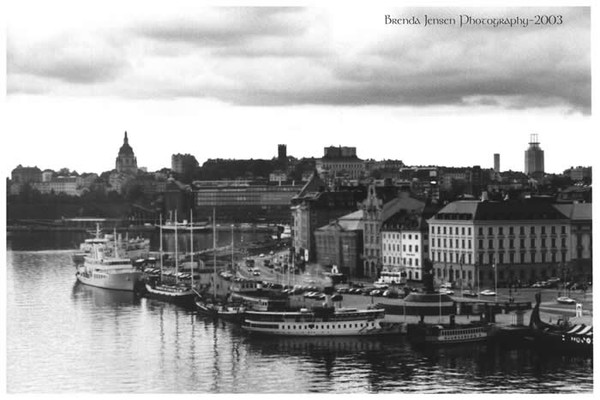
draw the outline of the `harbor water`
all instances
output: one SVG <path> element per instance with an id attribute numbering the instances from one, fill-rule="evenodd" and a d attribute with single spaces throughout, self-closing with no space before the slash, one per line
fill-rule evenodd
<path id="1" fill-rule="evenodd" d="M 220 321 L 216 322 L 172 305 L 153 300 L 135 298 L 133 294 L 94 288 L 76 283 L 71 255 L 79 238 L 56 238 L 54 233 L 44 233 L 45 240 L 9 236 L 7 246 L 7 389 L 9 393 L 283 393 L 352 393 L 363 392 L 386 393 L 593 393 L 593 360 L 589 358 L 557 354 L 532 348 L 523 344 L 467 344 L 435 349 L 414 348 L 401 337 L 373 338 L 271 338 L 247 335 L 236 326 Z M 210 233 L 198 243 L 211 243 Z M 232 239 L 224 235 L 220 239 L 225 244 Z"/>

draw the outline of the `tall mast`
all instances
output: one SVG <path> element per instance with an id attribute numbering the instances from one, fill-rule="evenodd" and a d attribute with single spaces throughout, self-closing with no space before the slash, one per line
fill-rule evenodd
<path id="1" fill-rule="evenodd" d="M 216 211 L 214 207 L 213 209 L 213 299 L 216 299 L 216 246 Z"/>
<path id="2" fill-rule="evenodd" d="M 194 210 L 190 209 L 190 252 L 191 274 L 191 285 L 193 291 L 194 289 L 194 260 L 193 239 L 193 211 Z"/>
<path id="3" fill-rule="evenodd" d="M 117 258 L 119 257 L 118 250 L 118 246 L 119 244 L 116 229 L 116 227 L 114 227 L 114 234 L 115 242 L 114 257 Z"/>
<path id="4" fill-rule="evenodd" d="M 177 208 L 175 211 L 175 278 L 176 284 L 178 281 L 178 245 L 177 226 Z"/>
<path id="5" fill-rule="evenodd" d="M 234 261 L 234 226 L 235 225 L 231 224 L 231 263 L 232 271 L 235 272 Z"/>
<path id="6" fill-rule="evenodd" d="M 163 249 L 162 224 L 162 214 L 161 212 L 159 219 L 159 233 L 160 239 L 159 243 L 160 243 L 159 247 L 160 267 L 160 271 L 161 281 L 162 283 L 163 265 Z"/>

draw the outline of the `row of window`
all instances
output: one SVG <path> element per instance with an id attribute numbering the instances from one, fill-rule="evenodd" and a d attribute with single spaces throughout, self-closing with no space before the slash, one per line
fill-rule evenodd
<path id="1" fill-rule="evenodd" d="M 488 253 L 480 252 L 478 256 L 478 261 L 479 265 L 494 264 L 494 263 L 503 264 L 507 262 L 511 264 L 518 263 L 522 264 L 539 262 L 544 263 L 549 261 L 554 263 L 557 262 L 567 262 L 567 251 L 555 252 L 551 252 L 549 258 L 547 252 L 537 252 L 535 250 L 527 252 L 523 251 L 519 253 L 509 253 L 507 258 L 505 253 Z M 432 254 L 432 260 L 436 262 L 446 262 L 464 264 L 472 264 L 473 259 L 471 253 L 463 254 L 452 252 L 433 251 Z"/>
<path id="2" fill-rule="evenodd" d="M 383 250 L 386 251 L 391 251 L 396 252 L 400 251 L 400 246 L 399 244 L 389 243 L 384 243 L 383 246 Z M 409 252 L 413 252 L 413 245 L 411 244 L 407 245 L 406 244 L 402 245 L 402 252 L 406 252 L 408 247 L 408 251 Z M 419 245 L 414 245 L 414 250 L 415 254 L 419 252 Z"/>
<path id="3" fill-rule="evenodd" d="M 376 323 L 372 322 L 365 322 L 367 323 L 341 324 L 335 324 L 329 325 L 315 324 L 311 327 L 308 325 L 287 325 L 287 330 L 306 329 L 340 329 L 357 328 L 370 327 L 368 326 L 374 327 Z M 286 330 L 286 325 L 280 325 L 278 329 Z"/>
<path id="4" fill-rule="evenodd" d="M 432 239 L 432 247 L 444 248 L 449 247 L 447 248 L 451 248 L 472 249 L 472 241 L 463 239 L 445 239 L 437 238 L 437 241 L 434 239 Z M 437 246 L 436 245 L 437 242 Z"/>
<path id="5" fill-rule="evenodd" d="M 435 234 L 437 230 L 437 235 L 441 234 L 446 235 L 446 234 L 453 235 L 466 235 L 470 236 L 472 233 L 472 228 L 470 227 L 456 227 L 448 226 L 450 227 L 442 226 L 431 226 L 431 234 Z"/>
<path id="6" fill-rule="evenodd" d="M 515 248 L 515 239 L 508 239 L 508 248 L 512 249 Z M 547 243 L 546 238 L 540 238 L 540 248 L 546 248 Z M 519 239 L 519 247 L 523 249 L 526 248 L 526 239 Z M 553 249 L 557 247 L 556 238 L 550 238 L 550 245 Z M 498 239 L 497 243 L 499 249 L 504 249 L 504 239 Z M 488 239 L 488 249 L 494 249 L 494 239 Z M 536 248 L 536 239 L 531 237 L 530 242 L 530 248 Z M 565 248 L 567 245 L 566 238 L 561 238 L 561 247 Z M 484 240 L 479 238 L 479 249 L 484 249 Z"/>
<path id="7" fill-rule="evenodd" d="M 437 233 L 438 235 L 442 234 L 457 235 L 466 235 L 470 236 L 472 234 L 471 227 L 431 226 L 431 233 L 433 234 Z M 504 227 L 487 227 L 487 235 L 493 235 L 495 230 L 498 235 L 504 235 L 506 231 L 505 231 Z M 531 235 L 537 234 L 538 228 L 541 234 L 547 234 L 547 226 L 536 227 L 531 225 L 528 230 Z M 526 230 L 527 230 L 525 226 L 519 226 L 518 229 L 520 235 L 525 235 Z M 510 235 L 514 235 L 516 230 L 515 227 L 509 226 L 507 232 Z M 567 234 L 567 227 L 563 224 L 560 228 L 560 234 Z M 550 234 L 557 234 L 557 226 L 550 226 Z M 478 227 L 478 235 L 484 235 L 485 227 Z"/>
<path id="8" fill-rule="evenodd" d="M 413 259 L 414 261 L 414 266 L 419 266 L 419 259 L 417 258 L 404 258 L 392 256 L 385 256 L 384 254 L 383 259 L 383 263 L 387 265 L 387 264 L 396 265 L 404 265 L 413 266 Z M 402 261 L 402 264 L 400 264 L 400 261 Z"/>

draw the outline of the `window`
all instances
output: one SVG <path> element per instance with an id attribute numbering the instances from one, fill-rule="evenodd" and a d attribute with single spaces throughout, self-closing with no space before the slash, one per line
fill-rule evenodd
<path id="1" fill-rule="evenodd" d="M 523 235 L 525 234 L 525 227 L 521 226 L 520 229 L 520 234 Z"/>
<path id="2" fill-rule="evenodd" d="M 471 227 L 469 227 L 468 230 L 468 234 L 470 237 L 471 233 Z"/>
<path id="3" fill-rule="evenodd" d="M 503 239 L 499 239 L 499 249 L 503 249 L 504 247 L 503 242 L 504 244 L 504 240 Z"/>
<path id="4" fill-rule="evenodd" d="M 441 247 L 441 240 L 439 237 L 437 240 L 437 247 Z"/>
<path id="5" fill-rule="evenodd" d="M 509 227 L 509 234 L 512 235 L 514 234 L 514 227 Z"/>
<path id="6" fill-rule="evenodd" d="M 478 229 L 479 233 L 477 234 L 482 235 L 483 235 L 483 227 L 479 227 L 479 231 Z"/>
<path id="7" fill-rule="evenodd" d="M 551 228 L 551 234 L 556 234 L 556 228 L 557 227 L 553 226 Z"/>
<path id="8" fill-rule="evenodd" d="M 498 233 L 499 235 L 503 235 L 503 227 L 499 227 L 498 229 Z"/>
<path id="9" fill-rule="evenodd" d="M 488 247 L 489 249 L 493 249 L 494 248 L 493 243 L 493 239 L 489 239 L 488 243 Z"/>
<path id="10" fill-rule="evenodd" d="M 444 225 L 443 229 L 443 233 L 445 236 L 446 232 L 446 228 Z"/>
<path id="11" fill-rule="evenodd" d="M 514 239 L 509 239 L 509 248 L 512 249 L 514 248 Z"/>
<path id="12" fill-rule="evenodd" d="M 461 229 L 461 234 L 464 235 L 465 235 L 465 229 L 463 226 Z"/>
<path id="13" fill-rule="evenodd" d="M 530 241 L 530 247 L 533 248 L 535 247 L 535 239 L 532 238 Z"/>
<path id="14" fill-rule="evenodd" d="M 483 247 L 483 239 L 479 239 L 479 249 L 482 249 Z"/>
<path id="15" fill-rule="evenodd" d="M 419 250 L 419 246 L 417 245 L 415 245 L 415 252 L 417 252 L 418 254 Z"/>
<path id="16" fill-rule="evenodd" d="M 490 227 L 488 229 L 488 235 L 493 235 L 493 229 L 494 228 Z"/>
<path id="17" fill-rule="evenodd" d="M 452 235 L 453 233 L 453 228 L 451 227 L 449 227 L 449 234 Z"/>
<path id="18" fill-rule="evenodd" d="M 566 234 L 566 226 L 561 226 L 561 234 Z"/>
<path id="19" fill-rule="evenodd" d="M 461 248 L 464 249 L 465 249 L 465 241 L 466 240 L 462 239 L 462 244 Z"/>
<path id="20" fill-rule="evenodd" d="M 546 240 L 547 239 L 543 238 L 541 240 L 541 246 L 542 248 L 546 248 Z"/>
<path id="21" fill-rule="evenodd" d="M 468 264 L 472 264 L 472 254 L 469 253 L 468 256 Z"/>
<path id="22" fill-rule="evenodd" d="M 520 239 L 520 248 L 524 248 L 525 246 L 525 239 Z"/>
<path id="23" fill-rule="evenodd" d="M 541 234 L 545 234 L 546 232 L 546 228 L 547 227 L 543 226 L 541 228 Z"/>
<path id="24" fill-rule="evenodd" d="M 530 233 L 531 235 L 535 235 L 535 228 L 533 225 L 530 229 Z"/>

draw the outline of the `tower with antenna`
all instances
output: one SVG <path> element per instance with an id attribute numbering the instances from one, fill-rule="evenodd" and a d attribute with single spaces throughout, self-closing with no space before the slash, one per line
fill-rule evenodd
<path id="1" fill-rule="evenodd" d="M 543 176 L 544 172 L 544 151 L 540 148 L 540 144 L 538 138 L 538 134 L 531 134 L 530 137 L 529 148 L 525 152 L 525 174 L 529 176 Z"/>

